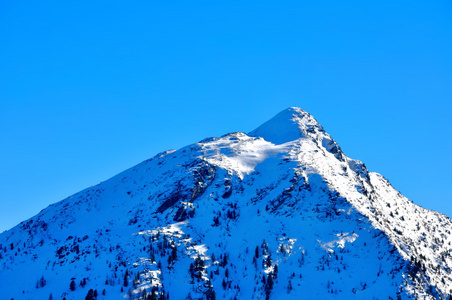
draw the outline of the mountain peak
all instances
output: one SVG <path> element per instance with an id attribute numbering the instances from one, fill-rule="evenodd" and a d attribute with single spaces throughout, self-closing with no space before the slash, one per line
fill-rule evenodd
<path id="1" fill-rule="evenodd" d="M 43 210 L 37 215 L 0 235 L 0 278 L 2 299 L 94 299 L 96 291 L 102 291 L 102 299 L 255 299 L 414 299 L 438 300 L 450 298 L 452 258 L 452 220 L 443 215 L 418 207 L 400 194 L 381 175 L 368 171 L 363 163 L 347 157 L 310 114 L 299 108 L 288 108 L 250 133 L 251 137 L 239 131 L 216 138 L 210 138 L 175 151 L 163 152 L 95 186 L 86 189 Z"/>
<path id="2" fill-rule="evenodd" d="M 308 136 L 317 131 L 323 132 L 323 129 L 319 123 L 307 112 L 300 108 L 294 107 L 290 107 L 290 108 L 283 110 L 274 117 L 249 133 L 249 136 L 260 137 L 264 138 L 266 140 L 275 144 L 282 144 Z"/>

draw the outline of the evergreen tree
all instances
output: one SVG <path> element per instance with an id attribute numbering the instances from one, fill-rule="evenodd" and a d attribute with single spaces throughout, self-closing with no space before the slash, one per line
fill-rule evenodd
<path id="1" fill-rule="evenodd" d="M 46 279 L 45 281 L 44 276 L 42 276 L 39 281 L 39 283 L 40 287 L 44 287 L 46 284 Z"/>
<path id="2" fill-rule="evenodd" d="M 216 295 L 215 290 L 214 290 L 211 288 L 205 292 L 205 294 L 206 300 L 216 300 Z"/>
<path id="3" fill-rule="evenodd" d="M 172 251 L 171 255 L 172 259 L 173 262 L 177 260 L 177 247 L 175 246 L 172 247 Z"/>
<path id="4" fill-rule="evenodd" d="M 193 278 L 195 274 L 195 270 L 194 265 L 193 263 L 190 263 L 189 269 L 189 273 L 191 277 L 192 278 Z"/>
<path id="5" fill-rule="evenodd" d="M 76 284 L 74 280 L 72 280 L 70 284 L 70 289 L 71 291 L 75 291 L 76 287 Z"/>
<path id="6" fill-rule="evenodd" d="M 271 291 L 273 288 L 274 283 L 273 278 L 273 276 L 271 276 L 271 273 L 267 278 L 266 290 L 267 290 Z"/>
<path id="7" fill-rule="evenodd" d="M 293 288 L 292 283 L 290 279 L 288 283 L 288 289 L 287 287 L 288 290 L 288 294 Z"/>
<path id="8" fill-rule="evenodd" d="M 128 286 L 128 277 L 129 273 L 127 268 L 126 271 L 124 275 L 123 286 L 126 287 Z"/>
<path id="9" fill-rule="evenodd" d="M 221 260 L 220 265 L 221 267 L 225 267 L 227 265 L 228 261 L 228 255 L 226 254 L 225 253 L 222 257 L 222 262 Z"/>
<path id="10" fill-rule="evenodd" d="M 202 272 L 204 271 L 205 263 L 203 259 L 201 258 L 199 254 L 198 253 L 198 257 L 195 260 L 195 262 L 193 268 L 193 273 L 194 277 L 198 278 L 198 279 L 202 277 Z M 191 265 L 190 266 L 191 268 Z"/>
<path id="11" fill-rule="evenodd" d="M 143 289 L 142 292 L 142 296 L 140 296 L 144 299 L 146 299 L 147 292 L 146 289 Z"/>
<path id="12" fill-rule="evenodd" d="M 95 298 L 93 289 L 90 289 L 87 294 L 85 298 L 85 300 L 94 300 L 97 298 Z"/>
<path id="13" fill-rule="evenodd" d="M 281 244 L 280 251 L 281 253 L 285 255 L 286 254 L 286 250 L 284 244 Z"/>
<path id="14" fill-rule="evenodd" d="M 160 294 L 159 298 L 157 299 L 160 300 L 166 300 L 165 293 L 164 289 Z"/>
<path id="15" fill-rule="evenodd" d="M 258 258 L 259 258 L 259 251 L 260 253 L 259 248 L 260 247 L 256 246 L 255 251 L 255 256 L 253 257 Z"/>
<path id="16" fill-rule="evenodd" d="M 266 267 L 271 267 L 272 263 L 271 254 L 269 255 L 268 256 L 266 260 Z"/>
<path id="17" fill-rule="evenodd" d="M 227 284 L 227 283 L 223 277 L 222 286 L 224 290 L 226 290 Z"/>
<path id="18" fill-rule="evenodd" d="M 158 300 L 158 298 L 154 289 L 153 289 L 151 293 L 150 300 Z"/>
<path id="19" fill-rule="evenodd" d="M 271 298 L 270 297 L 271 292 L 273 288 L 274 283 L 273 279 L 273 275 L 274 274 L 270 273 L 267 278 L 267 280 L 264 287 L 265 288 L 266 298 L 267 299 Z"/>

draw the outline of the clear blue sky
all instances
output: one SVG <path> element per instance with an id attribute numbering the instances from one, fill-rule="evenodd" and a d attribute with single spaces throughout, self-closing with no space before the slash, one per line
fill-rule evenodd
<path id="1" fill-rule="evenodd" d="M 452 1 L 151 1 L 46 1 L 1 1 L 0 6 L 0 232 L 36 214 L 43 208 L 84 188 L 98 183 L 164 150 L 176 149 L 209 136 L 217 136 L 234 131 L 248 132 L 287 107 L 298 106 L 310 112 L 338 142 L 348 156 L 364 161 L 370 170 L 383 174 L 403 194 L 418 204 L 452 216 L 450 189 L 452 108 Z"/>

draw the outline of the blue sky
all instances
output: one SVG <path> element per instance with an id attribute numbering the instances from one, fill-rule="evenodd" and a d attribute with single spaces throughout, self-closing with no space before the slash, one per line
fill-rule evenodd
<path id="1" fill-rule="evenodd" d="M 98 183 L 164 150 L 176 149 L 209 136 L 219 136 L 232 131 L 250 131 L 287 107 L 296 106 L 309 111 L 340 144 L 346 155 L 364 161 L 370 170 L 380 172 L 401 192 L 417 204 L 452 216 L 452 205 L 450 196 L 452 79 L 452 5 L 449 1 L 147 1 L 1 1 L 0 7 L 0 232 L 38 213 L 43 208 L 84 188 Z"/>

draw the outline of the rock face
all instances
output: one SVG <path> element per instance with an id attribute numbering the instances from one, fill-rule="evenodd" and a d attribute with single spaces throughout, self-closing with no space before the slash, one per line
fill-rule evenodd
<path id="1" fill-rule="evenodd" d="M 204 140 L 176 151 L 164 152 L 96 186 L 91 187 L 48 207 L 37 215 L 0 235 L 0 294 L 2 299 L 66 299 L 111 299 L 127 298 L 132 299 L 447 299 L 452 293 L 451 220 L 442 214 L 424 209 L 414 204 L 397 192 L 381 175 L 368 171 L 363 163 L 346 157 L 338 145 L 308 113 L 298 108 L 289 108 L 248 134 L 238 132 Z"/>

